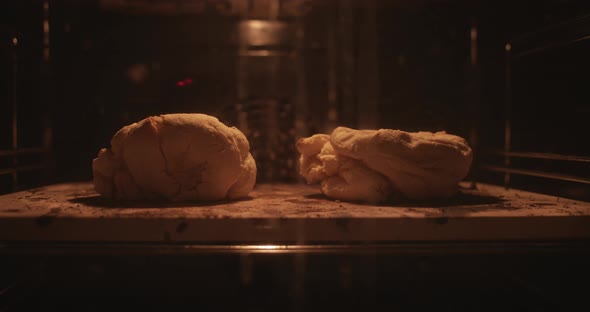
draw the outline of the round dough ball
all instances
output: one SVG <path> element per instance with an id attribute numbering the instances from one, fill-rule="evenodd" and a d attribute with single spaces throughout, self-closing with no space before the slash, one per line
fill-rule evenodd
<path id="1" fill-rule="evenodd" d="M 124 127 L 116 133 L 111 142 L 111 149 L 102 149 L 93 163 L 94 184 L 96 191 L 106 197 L 120 199 L 164 198 L 175 201 L 188 200 L 217 200 L 227 198 L 238 198 L 247 196 L 254 186 L 256 175 L 256 165 L 249 151 L 249 143 L 243 133 L 234 127 L 227 127 L 216 118 L 203 114 L 170 114 L 150 117 L 139 122 Z"/>

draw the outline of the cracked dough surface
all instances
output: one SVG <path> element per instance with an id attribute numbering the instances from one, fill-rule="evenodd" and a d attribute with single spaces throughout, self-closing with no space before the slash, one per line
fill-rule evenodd
<path id="1" fill-rule="evenodd" d="M 94 185 L 97 192 L 106 197 L 120 199 L 139 199 L 164 198 L 175 201 L 188 200 L 215 200 L 227 198 L 233 199 L 247 196 L 254 186 L 256 175 L 256 164 L 249 151 L 249 143 L 243 133 L 234 127 L 227 127 L 216 118 L 205 114 L 170 114 L 150 117 L 122 128 L 114 136 L 111 141 L 111 149 L 102 148 L 92 164 Z"/>
<path id="2" fill-rule="evenodd" d="M 389 129 L 371 130 L 356 130 L 344 127 L 338 127 L 330 134 L 317 134 L 307 138 L 300 139 L 297 143 L 297 148 L 300 153 L 300 174 L 305 177 L 309 184 L 320 183 L 322 192 L 327 196 L 337 199 L 376 202 L 403 197 L 411 199 L 433 199 L 448 198 L 456 192 L 457 184 L 468 174 L 472 159 L 472 150 L 463 138 L 443 132 L 407 132 Z"/>

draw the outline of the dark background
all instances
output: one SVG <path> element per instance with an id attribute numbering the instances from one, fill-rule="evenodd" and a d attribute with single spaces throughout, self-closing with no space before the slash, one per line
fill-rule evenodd
<path id="1" fill-rule="evenodd" d="M 7 287 L 4 302 L 0 301 L 1 311 L 102 311 L 155 310 L 278 311 L 433 311 L 576 311 L 586 306 L 585 286 L 590 275 L 587 264 L 589 254 L 586 244 L 585 251 L 534 251 L 524 248 L 513 248 L 508 255 L 503 248 L 485 248 L 485 252 L 471 246 L 458 250 L 437 249 L 442 252 L 410 252 L 403 248 L 376 253 L 368 249 L 365 253 L 325 254 L 194 254 L 189 251 L 174 254 L 133 253 L 122 249 L 118 255 L 102 254 L 99 247 L 91 248 L 90 254 L 76 255 L 55 254 L 23 257 L 3 256 L 4 265 L 0 270 L 8 280 L 16 276 L 18 282 Z"/>
<path id="2" fill-rule="evenodd" d="M 10 0 L 0 3 L 0 151 L 11 149 L 12 101 L 17 101 L 19 148 L 45 147 L 44 152 L 18 155 L 18 166 L 41 162 L 41 169 L 19 172 L 17 186 L 9 174 L 0 174 L 0 194 L 48 183 L 91 180 L 91 160 L 120 127 L 150 115 L 177 112 L 205 112 L 240 127 L 239 111 L 257 115 L 256 131 L 246 133 L 258 153 L 291 145 L 298 136 L 331 130 L 335 125 L 434 131 L 443 130 L 466 137 L 475 151 L 475 163 L 470 178 L 502 185 L 504 174 L 480 170 L 481 164 L 503 165 L 503 158 L 485 152 L 504 147 L 507 86 L 511 88 L 512 150 L 590 156 L 586 125 L 590 116 L 587 86 L 590 63 L 588 41 L 569 42 L 579 33 L 588 35 L 588 23 L 568 24 L 590 14 L 590 2 L 580 0 L 466 1 L 452 0 L 344 1 L 301 1 L 296 14 L 278 14 L 283 36 L 277 45 L 247 47 L 246 52 L 270 51 L 276 54 L 266 57 L 245 57 L 238 26 L 244 20 L 268 18 L 261 14 L 227 14 L 231 7 L 216 7 L 230 1 L 145 0 L 148 5 L 193 3 L 205 5 L 201 12 L 113 10 L 100 5 L 100 1 Z M 36 247 L 33 241 L 30 250 L 0 246 L 0 311 L 54 310 L 91 311 L 126 309 L 164 310 L 206 306 L 213 310 L 357 310 L 528 311 L 570 311 L 587 304 L 588 242 L 482 242 L 481 247 L 463 242 L 408 247 L 406 243 L 377 250 L 350 246 L 341 254 L 296 254 L 200 253 L 182 245 L 152 246 L 104 246 L 100 244 Z M 587 184 L 512 175 L 511 186 L 590 201 Z M 588 163 L 513 158 L 512 167 L 590 176 Z M 511 43 L 514 56 L 557 38 L 571 43 L 506 61 L 506 43 Z M 43 30 L 44 2 L 49 4 L 49 43 L 45 47 Z M 0 154 L 0 170 L 13 166 L 13 156 Z M 271 172 L 273 160 L 257 157 L 262 172 Z M 267 175 L 267 182 L 293 180 L 291 175 Z M 286 135 L 284 141 L 269 140 L 275 132 Z M 566 24 L 566 31 L 546 31 Z M 476 47 L 470 35 L 477 28 Z M 129 72 L 144 78 L 131 80 Z M 285 7 L 299 1 L 283 1 Z M 507 82 L 507 68 L 513 72 Z"/>
<path id="3" fill-rule="evenodd" d="M 254 99 L 276 99 L 293 107 L 290 121 L 297 137 L 331 130 L 335 125 L 408 130 L 447 131 L 467 138 L 477 154 L 472 178 L 502 184 L 503 174 L 480 171 L 476 167 L 481 162 L 501 163 L 502 157 L 485 157 L 483 150 L 503 148 L 506 89 L 506 44 L 519 37 L 590 13 L 590 3 L 581 0 L 507 1 L 301 1 L 300 15 L 279 14 L 277 19 L 288 26 L 283 45 L 272 49 L 288 51 L 285 55 L 251 58 L 239 56 L 240 42 L 236 27 L 241 20 L 266 17 L 223 13 L 213 4 L 203 0 L 204 9 L 197 13 L 117 10 L 101 5 L 100 1 L 49 1 L 50 58 L 43 59 L 43 1 L 3 1 L 0 13 L 0 149 L 11 148 L 11 118 L 12 88 L 16 86 L 20 147 L 48 146 L 47 154 L 19 156 L 19 164 L 41 161 L 45 164 L 42 171 L 27 171 L 20 174 L 18 189 L 48 183 L 91 179 L 91 161 L 101 147 L 108 147 L 110 138 L 121 127 L 151 115 L 176 112 L 202 112 L 215 115 L 231 124 L 226 108 Z M 512 149 L 517 151 L 546 152 L 590 156 L 586 124 L 590 114 L 586 89 L 589 45 L 586 40 L 522 58 L 512 65 Z M 583 185 L 542 179 L 513 176 L 512 185 L 577 198 L 588 198 Z M 588 164 L 516 159 L 514 166 L 590 176 Z M 14 191 L 10 175 L 0 175 L 0 192 Z M 477 58 L 472 62 L 473 42 L 470 37 L 471 28 L 477 29 Z M 136 83 L 128 75 L 134 70 L 145 75 Z M 0 156 L 1 167 L 11 166 L 12 157 Z M 184 86 L 177 83 L 188 78 L 193 82 Z M 18 37 L 18 46 L 12 46 L 12 37 Z"/>

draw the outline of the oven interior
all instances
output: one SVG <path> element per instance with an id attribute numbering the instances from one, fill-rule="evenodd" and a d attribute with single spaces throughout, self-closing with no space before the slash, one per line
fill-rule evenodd
<path id="1" fill-rule="evenodd" d="M 584 1 L 500 1 L 422 0 L 418 1 L 288 0 L 45 0 L 3 1 L 0 18 L 0 195 L 48 185 L 92 180 L 91 161 L 119 128 L 151 115 L 178 112 L 205 112 L 241 129 L 248 138 L 257 163 L 259 184 L 303 184 L 297 172 L 296 139 L 316 133 L 327 133 L 339 125 L 365 129 L 442 130 L 465 137 L 474 151 L 474 163 L 466 181 L 473 187 L 483 183 L 585 202 L 590 202 L 590 145 L 587 138 L 590 109 L 586 82 L 590 66 L 590 5 Z M 279 252 L 256 247 L 246 252 L 229 248 L 215 249 L 221 243 L 180 244 L 90 243 L 68 247 L 33 242 L 28 249 L 7 249 L 8 242 L 1 242 L 0 311 L 36 309 L 95 310 L 116 307 L 165 307 L 198 306 L 210 308 L 260 310 L 278 309 L 303 310 L 322 308 L 357 310 L 375 307 L 456 310 L 559 310 L 582 303 L 584 286 L 590 276 L 587 266 L 590 255 L 587 238 L 554 241 L 510 242 L 501 241 L 389 242 L 387 247 L 366 242 L 321 248 L 327 244 Z M 580 216 L 576 224 L 588 224 L 588 216 Z"/>

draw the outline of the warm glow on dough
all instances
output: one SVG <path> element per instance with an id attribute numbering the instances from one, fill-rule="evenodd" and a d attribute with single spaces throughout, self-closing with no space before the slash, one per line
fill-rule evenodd
<path id="1" fill-rule="evenodd" d="M 329 197 L 337 199 L 375 202 L 379 202 L 396 197 L 403 197 L 411 199 L 428 199 L 447 198 L 453 195 L 457 188 L 457 183 L 467 175 L 472 161 L 472 151 L 463 138 L 443 132 L 417 132 L 413 133 L 390 129 L 370 130 L 356 130 L 344 127 L 337 127 L 331 135 L 319 134 L 297 141 L 297 150 L 301 153 L 300 162 L 300 174 L 305 177 L 309 184 L 320 183 L 322 192 Z"/>
<path id="2" fill-rule="evenodd" d="M 111 141 L 111 149 L 101 149 L 97 158 L 93 160 L 94 183 L 96 191 L 106 197 L 120 199 L 164 198 L 171 200 L 215 200 L 227 198 L 238 198 L 247 196 L 255 184 L 256 172 L 256 164 L 249 151 L 249 143 L 243 133 L 234 127 L 228 127 L 214 117 L 203 114 L 171 114 L 151 117 L 124 127 L 115 134 Z"/>

